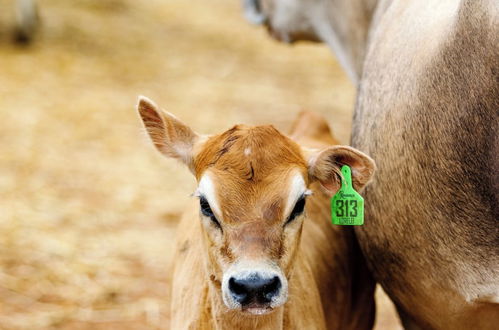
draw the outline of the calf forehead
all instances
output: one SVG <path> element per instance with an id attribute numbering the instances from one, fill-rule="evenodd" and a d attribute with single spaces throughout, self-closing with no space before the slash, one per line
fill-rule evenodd
<path id="1" fill-rule="evenodd" d="M 221 206 L 222 215 L 225 222 L 239 223 L 248 221 L 270 223 L 282 218 L 283 213 L 286 203 L 286 197 L 288 184 L 285 179 L 281 180 L 270 181 L 266 184 L 262 182 L 241 182 L 239 179 L 227 184 L 223 177 L 219 175 L 216 185 L 216 196 Z"/>
<path id="2" fill-rule="evenodd" d="M 264 220 L 273 220 L 281 217 L 285 207 L 294 177 L 300 176 L 304 185 L 307 177 L 306 172 L 306 163 L 301 153 L 300 147 L 293 141 L 281 134 L 271 126 L 248 127 L 244 126 L 236 126 L 224 133 L 210 138 L 203 146 L 196 157 L 195 162 L 196 175 L 198 179 L 208 170 L 214 183 L 216 195 L 225 221 Z"/>
<path id="3" fill-rule="evenodd" d="M 203 145 L 196 156 L 194 162 L 196 175 L 198 179 L 206 169 L 210 168 L 230 173 L 239 178 L 255 181 L 260 181 L 272 174 L 275 167 L 300 167 L 305 168 L 305 161 L 301 154 L 300 147 L 293 141 L 282 134 L 272 126 L 262 126 L 250 127 L 242 125 L 237 125 L 222 134 L 210 137 Z"/>

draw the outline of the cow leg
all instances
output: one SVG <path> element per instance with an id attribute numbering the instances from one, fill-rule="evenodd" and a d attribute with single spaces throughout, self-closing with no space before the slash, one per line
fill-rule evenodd
<path id="1" fill-rule="evenodd" d="M 395 306 L 400 320 L 405 330 L 423 330 L 423 328 L 419 327 L 413 320 L 411 316 L 403 310 L 400 306 L 395 303 Z"/>
<path id="2" fill-rule="evenodd" d="M 16 37 L 17 42 L 29 42 L 32 38 L 39 24 L 39 18 L 38 14 L 37 7 L 35 0 L 16 0 L 16 14 L 17 18 Z"/>

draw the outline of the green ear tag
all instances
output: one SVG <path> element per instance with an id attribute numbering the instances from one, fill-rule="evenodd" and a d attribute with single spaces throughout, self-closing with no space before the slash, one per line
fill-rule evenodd
<path id="1" fill-rule="evenodd" d="M 364 200 L 354 189 L 352 185 L 351 170 L 349 166 L 344 165 L 341 170 L 343 176 L 341 184 L 341 187 L 331 200 L 332 223 L 336 225 L 363 225 L 364 221 Z"/>

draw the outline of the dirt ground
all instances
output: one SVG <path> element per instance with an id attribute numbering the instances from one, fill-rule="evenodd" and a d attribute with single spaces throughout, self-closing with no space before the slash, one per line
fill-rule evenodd
<path id="1" fill-rule="evenodd" d="M 186 169 L 174 162 L 159 157 L 145 136 L 134 108 L 138 94 L 147 95 L 202 133 L 218 133 L 236 123 L 256 124 L 271 123 L 285 132 L 300 109 L 312 109 L 324 114 L 341 141 L 348 142 L 355 91 L 325 45 L 301 44 L 291 47 L 272 41 L 263 29 L 249 25 L 243 20 L 238 0 L 155 0 L 143 1 L 121 0 L 39 0 L 42 27 L 32 45 L 21 46 L 11 43 L 14 15 L 13 0 L 0 0 L 0 329 L 167 329 L 170 262 L 178 216 L 195 187 L 194 180 Z M 380 294 L 378 329 L 400 329 L 386 296 Z"/>

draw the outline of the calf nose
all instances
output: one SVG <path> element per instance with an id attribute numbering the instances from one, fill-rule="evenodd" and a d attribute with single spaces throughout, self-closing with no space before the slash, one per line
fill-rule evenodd
<path id="1" fill-rule="evenodd" d="M 263 278 L 258 274 L 252 274 L 251 276 L 239 279 L 232 277 L 229 280 L 229 289 L 233 298 L 243 306 L 248 305 L 251 303 L 263 304 L 270 303 L 273 297 L 278 296 L 281 286 L 280 278 L 276 276 L 269 278 Z"/>

